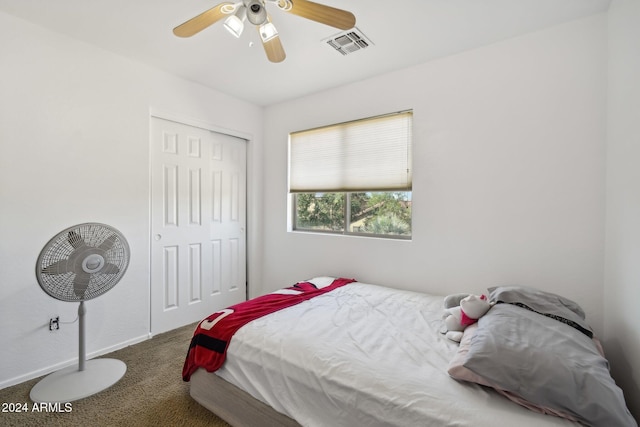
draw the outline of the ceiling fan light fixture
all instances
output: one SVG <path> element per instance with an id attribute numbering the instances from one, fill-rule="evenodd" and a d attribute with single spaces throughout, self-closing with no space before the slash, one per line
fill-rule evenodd
<path id="1" fill-rule="evenodd" d="M 247 13 L 247 17 L 248 21 L 255 25 L 262 25 L 268 21 L 266 9 L 265 10 L 264 0 L 245 0 L 245 5 Z"/>
<path id="2" fill-rule="evenodd" d="M 246 18 L 246 9 L 242 5 L 235 14 L 228 17 L 224 22 L 224 28 L 237 38 L 241 37 L 244 27 L 244 21 Z"/>
<path id="3" fill-rule="evenodd" d="M 268 22 L 260 26 L 259 30 L 260 36 L 263 42 L 266 42 L 278 36 L 278 32 L 275 26 L 270 22 Z"/>

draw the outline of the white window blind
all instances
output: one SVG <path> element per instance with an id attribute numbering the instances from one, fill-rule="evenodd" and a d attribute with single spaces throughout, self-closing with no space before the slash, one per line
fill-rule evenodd
<path id="1" fill-rule="evenodd" d="M 290 151 L 289 186 L 290 192 L 322 192 L 411 191 L 412 185 L 411 155 L 412 125 L 412 112 L 408 111 L 370 118 L 303 131 L 290 134 Z"/>

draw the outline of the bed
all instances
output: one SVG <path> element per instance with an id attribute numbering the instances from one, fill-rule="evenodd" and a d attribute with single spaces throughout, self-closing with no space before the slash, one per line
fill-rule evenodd
<path id="1" fill-rule="evenodd" d="M 337 287 L 334 277 L 318 277 L 259 298 L 294 296 L 300 300 L 280 309 L 271 309 L 236 328 L 214 352 L 204 348 L 213 342 L 209 334 L 233 319 L 234 310 L 246 302 L 215 313 L 202 321 L 195 331 L 182 376 L 191 382 L 190 393 L 195 400 L 234 426 L 465 426 L 516 425 L 520 427 L 598 425 L 638 426 L 626 407 L 622 393 L 610 377 L 606 360 L 600 353 L 597 341 L 576 328 L 574 322 L 588 329 L 581 308 L 569 299 L 526 288 L 491 288 L 489 297 L 501 300 L 472 327 L 466 328 L 461 344 L 448 340 L 442 333 L 443 297 L 395 289 L 349 280 Z M 558 409 L 553 403 L 531 401 L 531 394 L 574 395 Z M 529 333 L 531 327 L 545 331 L 518 343 L 514 345 L 513 334 Z M 526 383 L 505 370 L 505 365 L 526 377 Z M 576 372 L 562 372 L 570 363 L 581 367 Z M 575 383 L 559 385 L 557 377 L 568 377 Z M 207 361 L 213 352 L 219 358 L 214 367 Z M 554 368 L 550 371 L 541 359 L 549 359 Z M 565 348 L 567 341 L 578 343 L 576 348 Z M 540 345 L 539 339 L 549 340 L 550 345 Z M 586 366 L 582 366 L 582 353 L 586 353 Z M 269 305 L 262 302 L 251 307 Z"/>

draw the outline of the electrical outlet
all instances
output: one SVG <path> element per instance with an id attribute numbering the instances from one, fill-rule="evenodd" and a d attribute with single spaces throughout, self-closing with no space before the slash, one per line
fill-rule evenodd
<path id="1" fill-rule="evenodd" d="M 59 317 L 59 316 L 54 317 L 56 318 L 51 318 L 49 324 L 49 330 L 52 331 L 58 330 L 60 328 Z"/>

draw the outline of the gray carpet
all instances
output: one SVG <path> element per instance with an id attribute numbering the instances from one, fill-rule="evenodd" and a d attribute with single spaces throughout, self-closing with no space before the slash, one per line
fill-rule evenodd
<path id="1" fill-rule="evenodd" d="M 29 398 L 29 392 L 39 379 L 35 379 L 18 385 L 0 390 L 0 403 L 28 403 L 27 413 L 12 413 L 0 412 L 0 425 L 22 427 L 43 426 L 192 426 L 225 427 L 229 425 L 193 400 L 188 393 L 189 384 L 182 381 L 181 374 L 183 363 L 192 334 L 196 324 L 190 325 L 156 336 L 152 339 L 114 352 L 104 356 L 121 360 L 127 364 L 127 370 L 123 378 L 110 388 L 87 398 L 72 402 L 71 412 L 32 412 L 33 404 Z"/>

